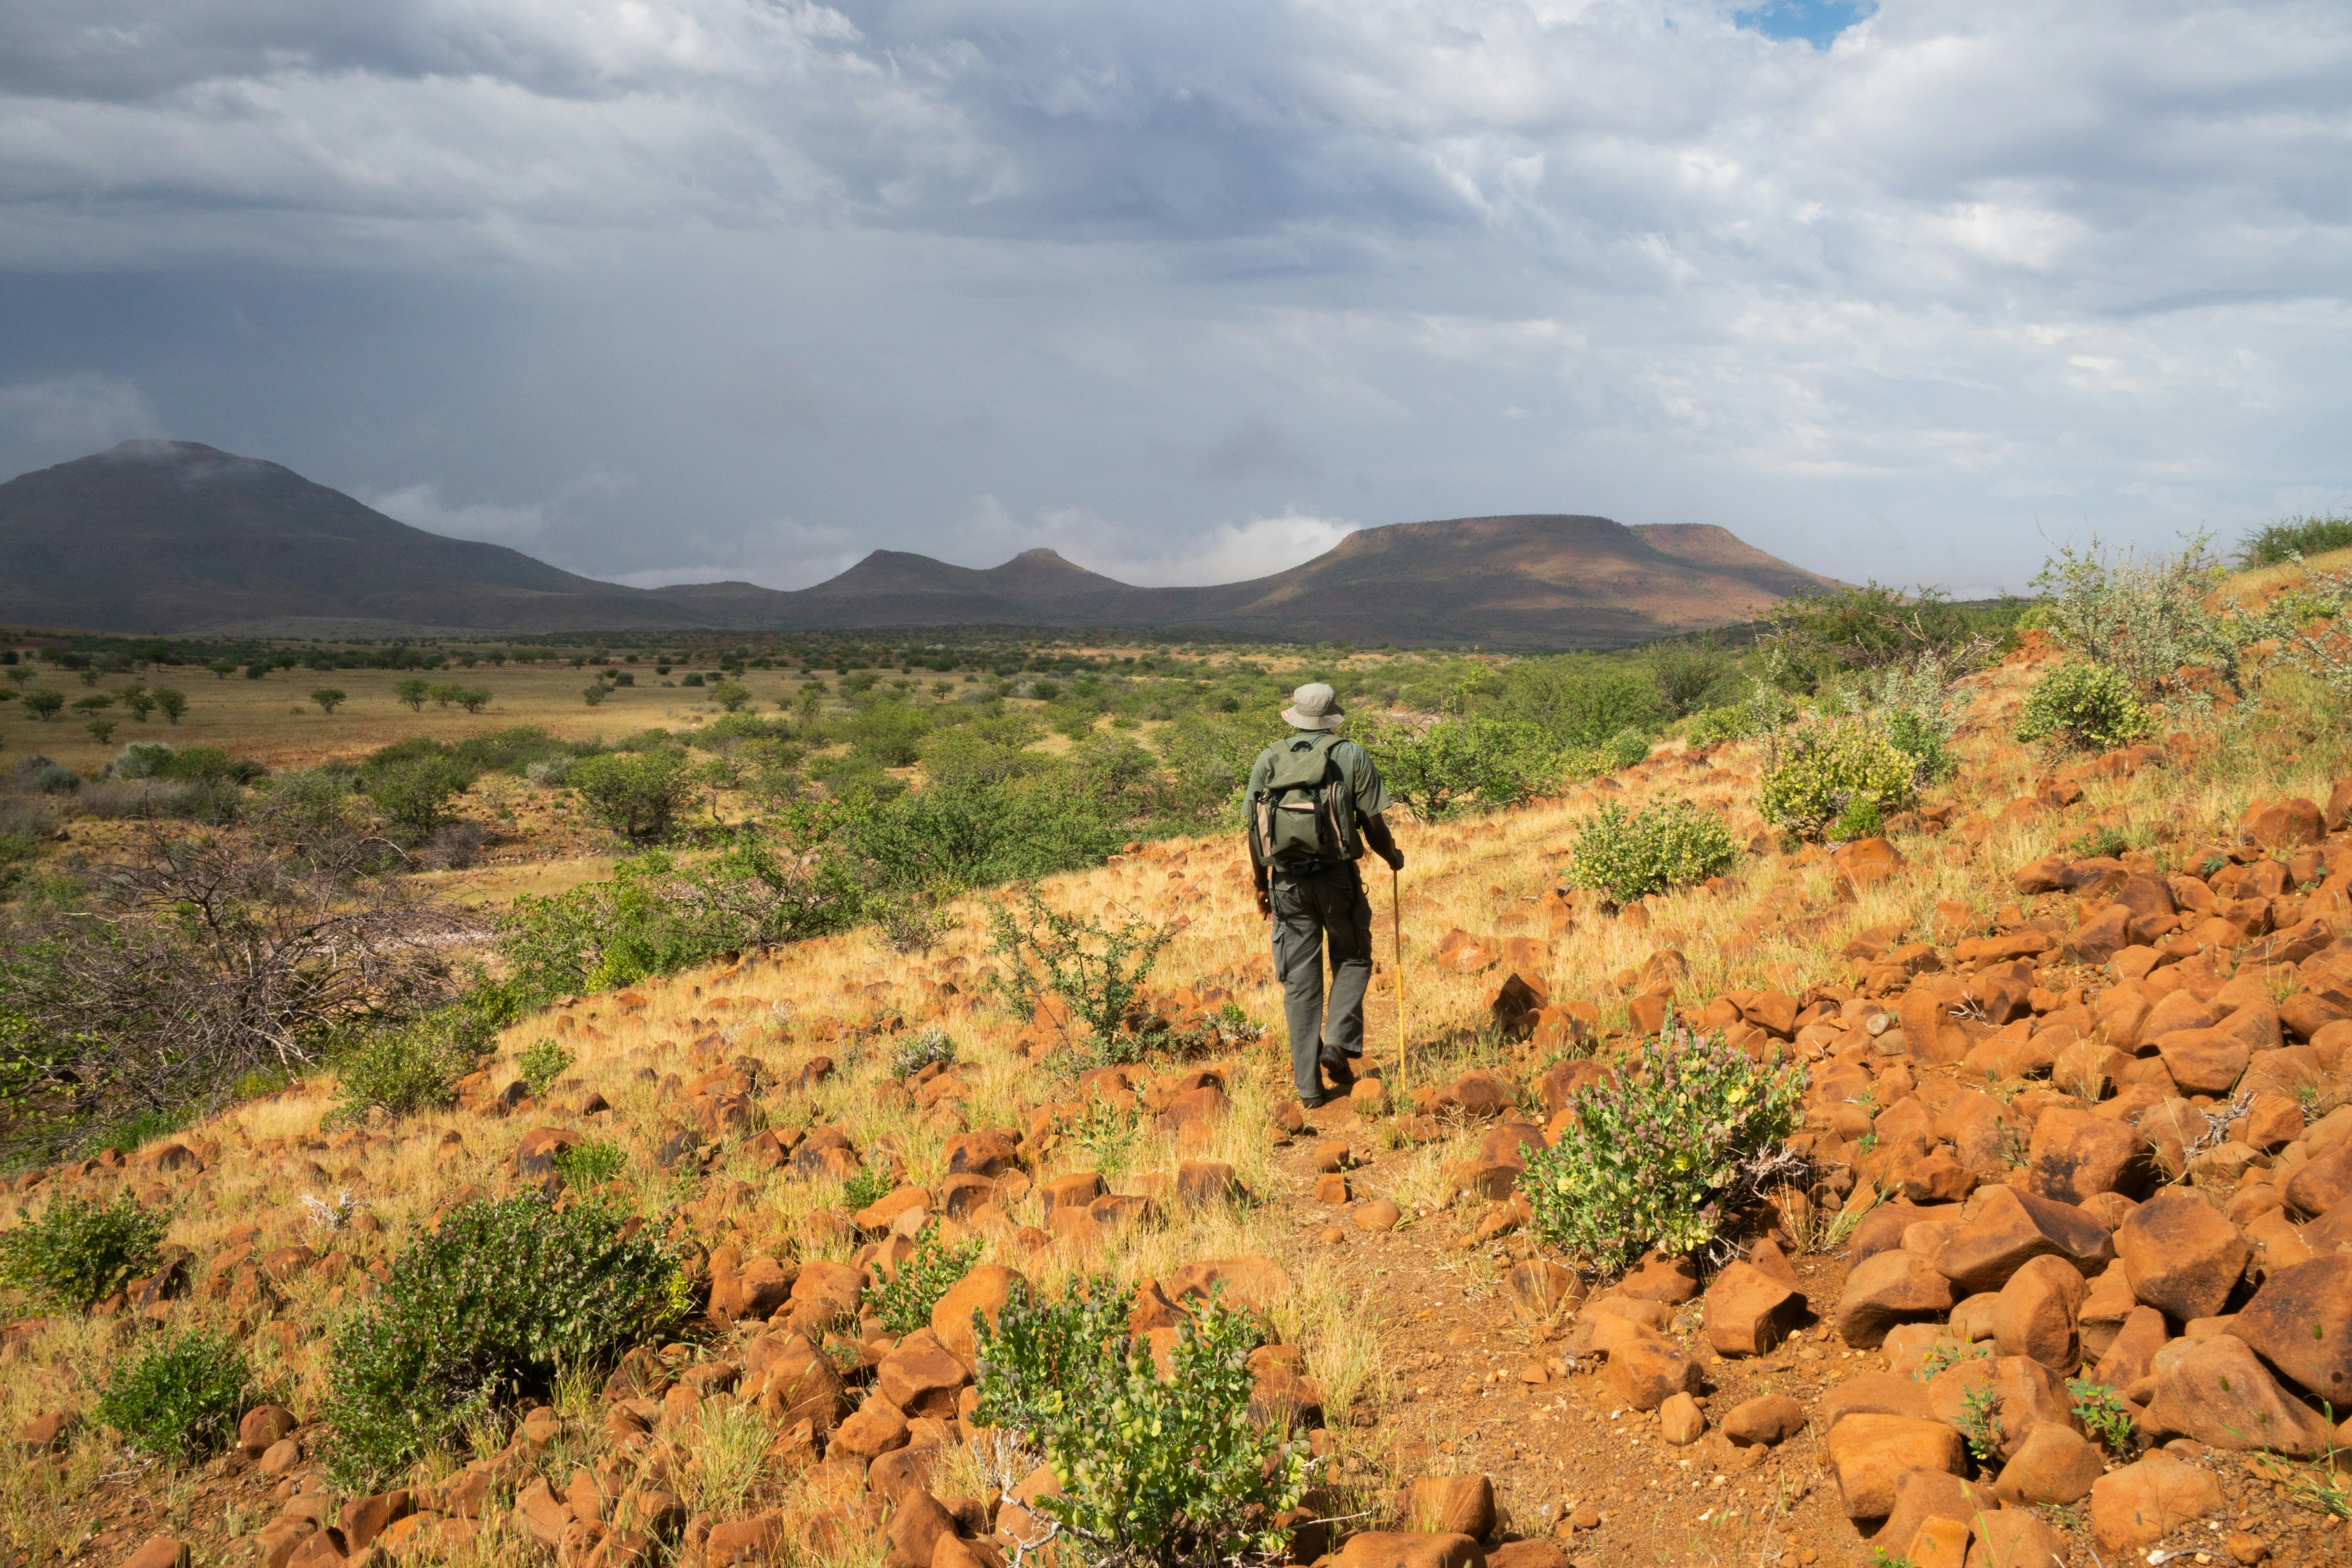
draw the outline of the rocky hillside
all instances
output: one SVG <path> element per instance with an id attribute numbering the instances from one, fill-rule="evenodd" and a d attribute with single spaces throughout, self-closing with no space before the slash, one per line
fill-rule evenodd
<path id="1" fill-rule="evenodd" d="M 1050 1300 L 1107 1275 L 1128 1329 L 1165 1367 L 1215 1300 L 1247 1316 L 1255 1414 L 1290 1424 L 1307 1485 L 1290 1554 L 1345 1565 L 2003 1564 L 2346 1562 L 2352 1331 L 2352 795 L 2336 737 L 2279 729 L 2175 737 L 2054 768 L 2005 740 L 2040 649 L 1968 680 L 1958 779 L 1873 840 L 1781 853 L 1753 813 L 1759 748 L 1672 749 L 1572 798 L 1404 834 L 1404 986 L 1383 963 L 1369 1030 L 1378 1065 L 1349 1099 L 1304 1114 L 1290 1095 L 1271 968 L 1234 842 L 1168 843 L 1044 889 L 1061 909 L 1148 910 L 1176 923 L 1151 1004 L 1185 1051 L 1073 1075 L 1051 1010 L 1024 1023 L 992 1003 L 984 904 L 918 958 L 859 936 L 817 942 L 559 1006 L 515 1027 L 452 1110 L 334 1127 L 331 1079 L 293 1086 L 130 1155 L 20 1177 L 5 1201 L 14 1226 L 65 1198 L 131 1194 L 171 1214 L 163 1266 L 79 1315 L 26 1316 L 5 1327 L 0 1400 L 25 1456 L 1 1485 L 14 1559 L 24 1563 L 450 1562 L 980 1564 L 1076 1561 L 1042 1500 L 1068 1486 L 980 1418 L 975 1333 L 1026 1290 Z M 363 1491 L 333 1481 L 335 1359 L 394 1270 L 477 1199 L 535 1193 L 614 1204 L 692 1261 L 690 1313 L 646 1347 L 473 1424 L 466 1442 Z M 1671 1017 L 1801 1073 L 1801 1119 L 1758 1204 L 1696 1255 L 1645 1255 L 1618 1278 L 1577 1273 L 1533 1234 L 1528 1167 Z M 267 1389 L 224 1455 L 182 1467 L 126 1460 L 93 1402 L 142 1348 L 193 1326 L 232 1336 Z M 1557 882 L 1576 825 L 1601 805 L 1668 798 L 1721 810 L 1752 843 L 1735 874 L 1612 911 Z M 920 1322 L 884 1314 L 945 1247 L 954 1282 Z M 934 1026 L 956 1043 L 942 1063 L 906 1050 Z M 521 1065 L 571 1059 L 534 1095 Z"/>

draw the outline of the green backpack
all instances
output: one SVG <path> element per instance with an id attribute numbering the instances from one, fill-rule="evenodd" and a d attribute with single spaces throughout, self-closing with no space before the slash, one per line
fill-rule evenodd
<path id="1" fill-rule="evenodd" d="M 1251 800 L 1250 837 L 1253 857 L 1261 864 L 1290 869 L 1302 869 L 1359 858 L 1362 848 L 1345 781 L 1330 753 L 1340 738 L 1328 731 L 1297 735 L 1272 747 L 1273 760 L 1265 784 Z"/>

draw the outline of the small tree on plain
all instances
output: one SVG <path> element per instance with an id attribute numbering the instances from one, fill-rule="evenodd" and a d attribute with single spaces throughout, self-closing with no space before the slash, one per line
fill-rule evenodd
<path id="1" fill-rule="evenodd" d="M 331 686 L 313 689 L 310 694 L 311 700 L 325 714 L 332 714 L 338 706 L 347 700 L 347 692 Z"/>
<path id="2" fill-rule="evenodd" d="M 130 711 L 135 721 L 143 723 L 159 706 L 157 698 L 141 686 L 132 686 L 123 689 L 120 696 L 121 702 Z"/>
<path id="3" fill-rule="evenodd" d="M 205 667 L 213 672 L 217 679 L 225 680 L 230 674 L 235 673 L 237 667 L 231 661 L 225 659 L 216 659 L 210 662 Z"/>
<path id="4" fill-rule="evenodd" d="M 86 730 L 101 747 L 110 742 L 117 725 L 113 719 L 103 717 L 94 717 L 86 723 Z"/>
<path id="5" fill-rule="evenodd" d="M 175 725 L 187 710 L 187 700 L 184 694 L 176 689 L 155 689 L 152 695 L 156 703 L 170 723 Z"/>
<path id="6" fill-rule="evenodd" d="M 64 707 L 64 699 L 61 693 L 49 689 L 41 689 L 27 693 L 24 699 L 27 711 L 33 714 L 37 721 L 45 722 L 53 719 Z"/>
<path id="7" fill-rule="evenodd" d="M 430 683 L 421 678 L 410 678 L 397 682 L 393 690 L 396 700 L 409 707 L 414 711 L 420 710 L 429 692 Z"/>
<path id="8" fill-rule="evenodd" d="M 710 699 L 730 713 L 740 711 L 751 702 L 751 694 L 746 688 L 730 681 L 721 681 L 710 689 Z"/>
<path id="9" fill-rule="evenodd" d="M 439 682 L 430 686 L 428 695 L 437 707 L 445 710 L 460 698 L 465 689 L 456 682 Z"/>
<path id="10" fill-rule="evenodd" d="M 456 700 L 468 714 L 478 714 L 484 710 L 491 700 L 492 695 L 488 689 L 479 688 L 463 688 L 457 694 Z"/>

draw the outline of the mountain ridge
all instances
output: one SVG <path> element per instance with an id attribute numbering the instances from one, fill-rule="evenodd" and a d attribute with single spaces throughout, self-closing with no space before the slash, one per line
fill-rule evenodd
<path id="1" fill-rule="evenodd" d="M 637 589 L 572 574 L 504 546 L 446 538 L 399 521 L 279 465 L 189 442 L 139 441 L 20 476 L 0 487 L 0 622 L 101 631 L 362 636 L 657 630 L 796 632 L 967 626 L 1212 634 L 1288 640 L 1601 647 L 1751 619 L 1787 595 L 1834 585 L 1709 524 L 1624 524 L 1590 514 L 1515 514 L 1401 523 L 1359 530 L 1317 558 L 1256 579 L 1204 586 L 1146 587 L 1118 582 L 1041 546 L 988 568 L 964 567 L 912 552 L 877 549 L 832 579 L 795 591 L 735 581 Z"/>

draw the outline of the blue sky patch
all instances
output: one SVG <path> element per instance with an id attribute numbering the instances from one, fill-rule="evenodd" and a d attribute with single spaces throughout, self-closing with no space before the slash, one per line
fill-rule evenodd
<path id="1" fill-rule="evenodd" d="M 1768 3 L 1734 13 L 1739 25 L 1777 39 L 1801 38 L 1818 48 L 1827 48 L 1838 35 L 1875 13 L 1877 6 L 1873 0 L 1768 0 Z"/>

